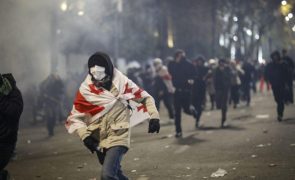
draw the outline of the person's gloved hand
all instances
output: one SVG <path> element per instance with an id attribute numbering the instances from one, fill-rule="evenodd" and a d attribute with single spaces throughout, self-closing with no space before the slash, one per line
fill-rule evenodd
<path id="1" fill-rule="evenodd" d="M 96 139 L 91 136 L 86 137 L 83 141 L 84 143 L 84 145 L 92 152 L 90 153 L 94 153 L 97 149 L 99 143 Z"/>
<path id="2" fill-rule="evenodd" d="M 155 132 L 159 133 L 160 129 L 160 126 L 159 119 L 150 119 L 149 124 L 148 134 L 149 133 L 155 133 Z"/>

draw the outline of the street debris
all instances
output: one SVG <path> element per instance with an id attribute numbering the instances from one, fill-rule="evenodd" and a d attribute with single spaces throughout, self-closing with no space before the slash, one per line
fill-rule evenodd
<path id="1" fill-rule="evenodd" d="M 256 158 L 258 156 L 256 155 L 251 155 L 252 158 Z"/>
<path id="2" fill-rule="evenodd" d="M 264 144 L 260 144 L 255 147 L 261 148 L 266 146 Z"/>
<path id="3" fill-rule="evenodd" d="M 277 165 L 272 163 L 268 165 L 270 166 L 268 167 L 276 167 Z"/>
<path id="4" fill-rule="evenodd" d="M 212 173 L 211 176 L 212 177 L 222 177 L 226 175 L 227 173 L 227 171 L 223 169 L 219 168 L 217 171 Z"/>
<path id="5" fill-rule="evenodd" d="M 250 176 L 250 178 L 255 179 L 257 177 L 255 176 Z"/>
<path id="6" fill-rule="evenodd" d="M 264 129 L 263 132 L 264 134 L 268 133 L 268 130 Z"/>
<path id="7" fill-rule="evenodd" d="M 57 177 L 58 180 L 64 179 L 63 178 L 63 177 Z"/>
<path id="8" fill-rule="evenodd" d="M 186 167 L 187 171 L 188 170 L 192 169 L 190 167 Z"/>
<path id="9" fill-rule="evenodd" d="M 137 170 L 132 170 L 131 173 L 133 173 L 137 172 Z"/>
<path id="10" fill-rule="evenodd" d="M 259 119 L 268 119 L 270 117 L 269 114 L 259 114 L 261 115 L 256 115 L 256 118 Z"/>
<path id="11" fill-rule="evenodd" d="M 134 161 L 138 161 L 140 159 L 138 158 L 134 158 Z"/>
<path id="12" fill-rule="evenodd" d="M 167 149 L 171 147 L 168 145 L 165 146 L 166 150 Z"/>
<path id="13" fill-rule="evenodd" d="M 295 144 L 290 144 L 291 147 L 295 147 Z"/>
<path id="14" fill-rule="evenodd" d="M 27 140 L 27 144 L 31 144 L 31 140 Z"/>
<path id="15" fill-rule="evenodd" d="M 234 167 L 231 169 L 235 170 L 238 168 Z"/>

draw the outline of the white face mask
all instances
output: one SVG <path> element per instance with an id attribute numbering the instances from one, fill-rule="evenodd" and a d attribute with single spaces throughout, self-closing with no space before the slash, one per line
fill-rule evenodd
<path id="1" fill-rule="evenodd" d="M 106 77 L 105 68 L 106 67 L 103 67 L 95 65 L 94 67 L 90 68 L 90 73 L 92 74 L 93 78 L 99 81 L 100 81 L 104 78 Z"/>

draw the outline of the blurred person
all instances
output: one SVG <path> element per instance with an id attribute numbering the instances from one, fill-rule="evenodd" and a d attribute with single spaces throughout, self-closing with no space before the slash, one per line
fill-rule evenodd
<path id="1" fill-rule="evenodd" d="M 141 77 L 143 85 L 144 90 L 154 97 L 153 90 L 155 74 L 153 68 L 150 64 L 146 64 L 144 71 L 141 73 Z"/>
<path id="2" fill-rule="evenodd" d="M 282 59 L 279 52 L 278 51 L 274 51 L 271 55 L 271 62 L 267 64 L 266 68 L 265 69 L 265 80 L 271 84 L 271 87 L 273 92 L 274 98 L 277 104 L 277 119 L 280 123 L 281 122 L 283 118 L 284 109 L 284 105 L 286 98 L 286 89 L 288 85 L 288 75 L 289 75 L 288 71 L 288 67 L 286 63 Z"/>
<path id="3" fill-rule="evenodd" d="M 164 66 L 162 60 L 159 58 L 157 58 L 153 60 L 153 65 L 156 71 L 156 74 L 154 88 L 154 93 L 155 103 L 158 110 L 159 112 L 160 106 L 160 101 L 163 100 L 164 104 L 168 111 L 170 123 L 171 122 L 175 123 L 174 122 L 174 118 L 173 99 L 173 95 L 175 91 L 175 89 L 172 83 L 172 78 L 166 66 Z"/>
<path id="4" fill-rule="evenodd" d="M 231 75 L 230 68 L 229 68 L 225 59 L 219 59 L 218 63 L 218 67 L 215 69 L 214 74 L 214 84 L 216 92 L 216 101 L 217 109 L 221 109 L 222 114 L 221 121 L 221 128 L 223 128 L 226 120 L 227 109 L 228 99 L 230 91 L 231 81 Z"/>
<path id="5" fill-rule="evenodd" d="M 230 102 L 234 103 L 233 104 L 233 108 L 236 108 L 238 103 L 239 103 L 239 92 L 241 83 L 240 76 L 244 74 L 244 71 L 237 65 L 235 61 L 231 61 L 230 64 L 231 76 L 231 80 L 230 97 Z"/>
<path id="6" fill-rule="evenodd" d="M 214 110 L 215 106 L 215 93 L 216 93 L 214 85 L 213 73 L 215 68 L 215 63 L 217 62 L 213 59 L 209 60 L 209 67 L 208 72 L 206 78 L 206 88 L 209 95 L 210 100 L 211 104 L 211 110 Z"/>
<path id="7" fill-rule="evenodd" d="M 294 67 L 294 62 L 292 58 L 288 56 L 287 50 L 285 49 L 283 49 L 282 52 L 282 58 L 284 62 L 288 65 L 288 75 L 287 80 L 288 84 L 287 85 L 288 89 L 287 87 L 286 102 L 288 103 L 292 103 L 292 104 L 294 103 L 293 86 Z"/>
<path id="8" fill-rule="evenodd" d="M 114 67 L 109 56 L 101 52 L 97 52 L 90 57 L 88 61 L 88 74 L 85 80 L 81 85 L 75 99 L 72 111 L 66 122 L 66 127 L 69 133 L 77 133 L 91 153 L 96 153 L 99 161 L 102 166 L 101 180 L 111 180 L 116 179 L 125 180 L 129 179 L 123 173 L 121 167 L 121 161 L 124 155 L 128 151 L 130 144 L 130 133 L 132 122 L 132 117 L 141 112 L 147 115 L 150 119 L 148 133 L 159 133 L 160 128 L 159 115 L 152 97 Z M 133 100 L 139 103 L 137 107 L 132 107 Z M 138 116 L 134 118 L 138 121 L 140 119 L 144 120 L 144 117 Z"/>
<path id="9" fill-rule="evenodd" d="M 145 86 L 143 84 L 142 76 L 141 78 L 142 69 L 140 65 L 137 61 L 132 61 L 132 62 L 128 64 L 127 69 L 127 77 L 140 87 L 141 87 Z"/>
<path id="10" fill-rule="evenodd" d="M 243 69 L 244 73 L 245 74 L 241 75 L 241 86 L 243 94 L 243 100 L 247 101 L 246 102 L 246 106 L 250 106 L 251 100 L 251 87 L 253 79 L 254 72 L 254 68 L 252 64 L 249 63 L 251 62 L 245 61 L 242 66 L 242 71 Z"/>
<path id="11" fill-rule="evenodd" d="M 7 170 L 4 170 L 10 159 L 13 155 L 16 146 L 18 129 L 20 117 L 22 113 L 23 109 L 23 101 L 21 93 L 19 89 L 17 88 L 15 80 L 12 74 L 0 74 L 0 180 L 5 180 L 9 178 L 9 174 Z"/>
<path id="12" fill-rule="evenodd" d="M 56 124 L 56 122 L 60 122 L 64 119 L 63 114 L 63 99 L 65 95 L 65 90 L 63 82 L 59 76 L 59 75 L 55 74 L 51 74 L 41 83 L 40 87 L 40 91 L 42 100 L 43 108 L 45 112 L 46 125 L 48 132 L 48 136 L 51 137 L 54 135 L 54 128 Z"/>
<path id="13" fill-rule="evenodd" d="M 181 117 L 181 112 L 183 108 L 184 112 L 190 115 L 194 115 L 194 117 L 196 117 L 193 109 L 191 96 L 192 98 L 192 90 L 193 80 L 195 72 L 194 67 L 186 58 L 185 53 L 183 50 L 177 50 L 175 53 L 174 57 L 174 61 L 170 62 L 168 66 L 168 69 L 172 77 L 172 81 L 173 85 L 175 88 L 174 99 L 175 121 L 176 134 L 175 135 L 176 138 L 182 138 Z"/>
<path id="14" fill-rule="evenodd" d="M 199 126 L 199 122 L 202 114 L 202 112 L 205 106 L 206 94 L 206 77 L 208 73 L 208 68 L 204 66 L 205 62 L 205 58 L 202 56 L 200 56 L 195 59 L 192 62 L 195 68 L 194 82 L 193 86 L 192 95 L 192 104 L 194 107 L 196 111 L 196 128 L 200 127 Z"/>

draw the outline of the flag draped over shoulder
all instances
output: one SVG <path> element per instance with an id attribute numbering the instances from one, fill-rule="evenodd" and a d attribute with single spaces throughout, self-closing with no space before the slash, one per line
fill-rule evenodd
<path id="1" fill-rule="evenodd" d="M 91 76 L 89 74 L 81 85 L 74 101 L 73 107 L 71 112 L 66 122 L 66 127 L 69 133 L 73 133 L 80 128 L 86 127 L 92 123 L 98 121 L 100 117 L 108 113 L 110 109 L 114 106 L 117 101 L 121 101 L 126 107 L 130 105 L 132 109 L 132 113 L 130 121 L 130 127 L 134 126 L 147 119 L 149 119 L 149 115 L 146 108 L 144 104 L 134 102 L 137 100 L 150 96 L 147 92 L 137 86 L 137 85 L 116 69 L 114 69 L 114 73 L 113 84 L 119 92 L 117 96 L 113 95 L 111 92 L 104 89 L 95 87 L 91 80 Z"/>

